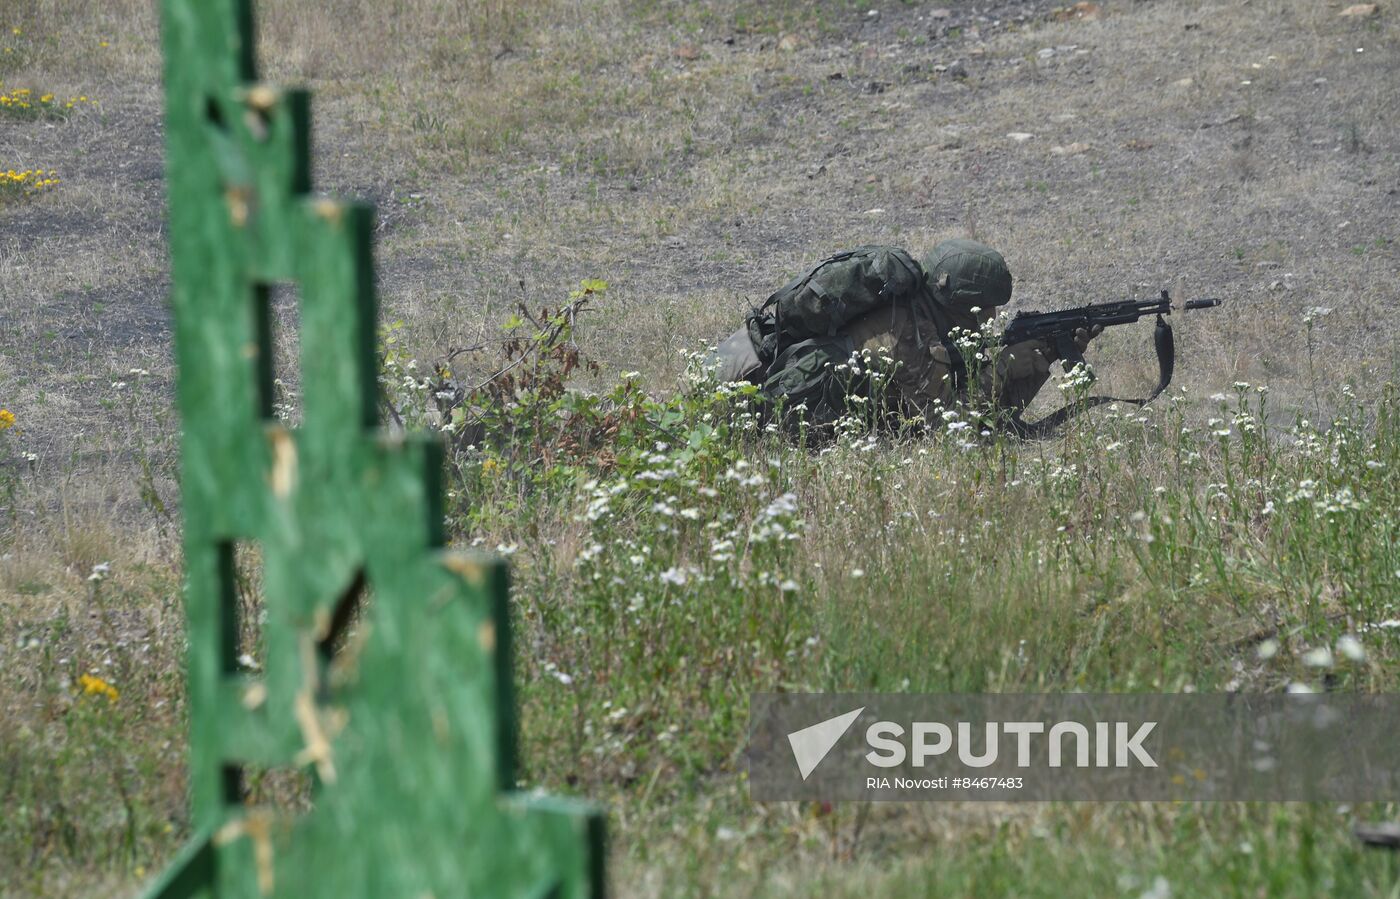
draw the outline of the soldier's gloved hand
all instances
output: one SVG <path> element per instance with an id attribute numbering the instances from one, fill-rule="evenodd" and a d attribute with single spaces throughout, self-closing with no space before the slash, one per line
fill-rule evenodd
<path id="1" fill-rule="evenodd" d="M 1085 352 L 1091 340 L 1103 332 L 1103 325 L 1094 325 L 1091 329 L 1079 328 L 1071 335 L 1071 339 L 1081 355 Z M 1058 348 L 1050 342 L 1042 343 L 1046 358 L 1052 362 L 1057 361 L 1061 358 Z"/>
<path id="2" fill-rule="evenodd" d="M 1073 336 L 1073 341 L 1081 354 L 1086 350 L 1091 340 L 1101 334 L 1104 329 L 1103 325 L 1096 324 L 1090 329 L 1080 328 L 1076 330 Z"/>

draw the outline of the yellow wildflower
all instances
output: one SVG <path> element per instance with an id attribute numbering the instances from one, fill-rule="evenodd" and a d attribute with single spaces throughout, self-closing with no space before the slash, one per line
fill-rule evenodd
<path id="1" fill-rule="evenodd" d="M 105 41 L 99 41 L 99 47 L 104 48 L 109 47 L 109 42 Z"/>
<path id="2" fill-rule="evenodd" d="M 22 33 L 20 28 L 16 27 L 12 28 L 13 36 L 20 36 Z"/>
<path id="3" fill-rule="evenodd" d="M 84 674 L 79 677 L 79 682 L 85 695 L 103 695 L 110 701 L 116 701 L 120 695 L 115 687 L 99 677 Z"/>
<path id="4" fill-rule="evenodd" d="M 14 426 L 16 422 L 16 417 L 10 410 L 0 408 L 0 431 L 6 430 Z"/>
<path id="5" fill-rule="evenodd" d="M 495 473 L 500 467 L 498 461 L 492 458 L 487 458 L 482 461 L 481 468 L 483 475 L 489 476 Z"/>

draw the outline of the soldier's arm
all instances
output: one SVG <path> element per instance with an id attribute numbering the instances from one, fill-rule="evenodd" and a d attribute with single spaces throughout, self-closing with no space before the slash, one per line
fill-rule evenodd
<path id="1" fill-rule="evenodd" d="M 1024 410 L 1032 401 L 1049 377 L 1051 364 L 1059 359 L 1059 354 L 1050 342 L 1042 340 L 1028 340 L 1003 349 L 992 371 L 992 383 L 984 387 L 984 395 L 994 396 L 997 407 L 1014 413 Z M 1080 328 L 1074 335 L 1074 342 L 1082 355 L 1091 340 L 1104 330 L 1098 325 L 1091 331 Z"/>
<path id="2" fill-rule="evenodd" d="M 993 378 L 989 389 L 984 389 L 984 395 L 994 396 L 996 407 L 1017 414 L 1028 406 L 1049 377 L 1051 363 L 1058 357 L 1049 342 L 1038 340 L 1029 340 L 1003 349 L 988 373 Z"/>

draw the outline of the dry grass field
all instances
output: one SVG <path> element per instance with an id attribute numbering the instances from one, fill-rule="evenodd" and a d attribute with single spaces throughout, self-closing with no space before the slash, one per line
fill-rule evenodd
<path id="1" fill-rule="evenodd" d="M 1155 294 L 1225 297 L 1223 308 L 1178 318 L 1174 393 L 1141 415 L 1106 409 L 1044 445 L 850 437 L 820 456 L 766 436 L 709 436 L 718 410 L 695 401 L 677 411 L 703 451 L 684 455 L 647 436 L 540 472 L 528 452 L 542 433 L 454 454 L 454 540 L 513 554 L 526 769 L 535 784 L 599 798 L 611 809 L 613 886 L 619 896 L 1190 895 L 1400 895 L 1400 862 L 1352 842 L 1354 822 L 1395 815 L 1394 807 L 1089 805 L 754 806 L 742 778 L 748 692 L 761 689 L 983 691 L 1281 690 L 1298 683 L 1375 692 L 1400 688 L 1396 311 L 1400 311 L 1400 7 L 1344 16 L 1342 2 L 1112 0 L 1066 12 L 1050 1 L 760 0 L 267 0 L 258 7 L 265 76 L 313 87 L 317 189 L 376 201 L 381 315 L 395 324 L 392 372 L 495 337 L 518 303 L 558 305 L 585 277 L 609 282 L 578 327 L 579 348 L 602 368 L 574 386 L 636 404 L 666 402 L 692 353 L 730 332 L 746 308 L 823 254 L 857 243 L 896 243 L 920 252 L 946 236 L 974 236 L 1003 250 L 1017 281 L 1013 310 Z M 53 97 L 51 114 L 0 107 L 0 173 L 41 170 L 57 184 L 0 183 L 0 409 L 0 568 L 0 897 L 132 895 L 186 838 L 178 492 L 163 185 L 159 30 L 146 0 L 7 0 L 0 8 L 0 96 Z M 1156 378 L 1146 325 L 1108 332 L 1090 352 L 1105 387 L 1132 396 Z M 295 302 L 278 302 L 286 405 L 296 415 Z M 1318 672 L 1304 657 L 1353 634 L 1366 655 Z M 465 352 L 451 362 L 457 380 L 489 374 L 492 358 Z M 609 484 L 618 485 L 612 517 L 582 514 Z M 795 539 L 766 543 L 753 535 L 776 521 Z M 385 387 L 408 407 L 417 388 L 400 378 Z M 271 800 L 298 788 L 267 784 Z"/>

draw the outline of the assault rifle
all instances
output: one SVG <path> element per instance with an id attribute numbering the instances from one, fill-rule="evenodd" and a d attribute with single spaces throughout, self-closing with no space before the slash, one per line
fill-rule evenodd
<path id="1" fill-rule="evenodd" d="M 1174 371 L 1174 339 L 1171 327 L 1164 318 L 1173 308 L 1168 291 L 1163 289 L 1159 300 L 1143 301 L 1115 301 L 1050 312 L 1029 311 L 1017 313 L 996 341 L 1005 347 L 1036 338 L 1048 342 L 1057 352 L 1067 373 L 1080 364 L 1088 366 L 1073 337 L 1080 328 L 1090 331 L 1096 326 L 1105 327 L 1135 322 L 1144 316 L 1155 315 L 1154 343 L 1159 365 L 1159 380 L 1155 389 L 1144 399 L 1125 399 L 1103 396 L 1088 397 L 1078 403 L 1065 407 L 1031 426 L 1016 418 L 1014 422 L 1025 434 L 1047 434 L 1065 420 L 1080 411 L 1107 402 L 1121 402 L 1142 406 L 1161 394 L 1169 384 Z M 1223 303 L 1218 297 L 1187 300 L 1182 307 L 1183 311 L 1216 307 Z"/>
<path id="2" fill-rule="evenodd" d="M 1078 329 L 1092 330 L 1096 325 L 1105 327 L 1136 322 L 1143 316 L 1156 315 L 1159 329 L 1155 342 L 1161 343 L 1161 329 L 1166 328 L 1166 339 L 1171 340 L 1170 327 L 1162 317 L 1173 310 L 1168 291 L 1163 290 L 1159 300 L 1143 301 L 1115 301 L 1050 312 L 1029 311 L 1018 313 L 1007 326 L 998 342 L 1007 347 L 1027 340 L 1036 339 L 1047 341 L 1058 353 L 1066 371 L 1085 361 L 1073 338 Z M 1182 311 L 1215 307 L 1223 302 L 1217 298 L 1186 300 Z"/>

